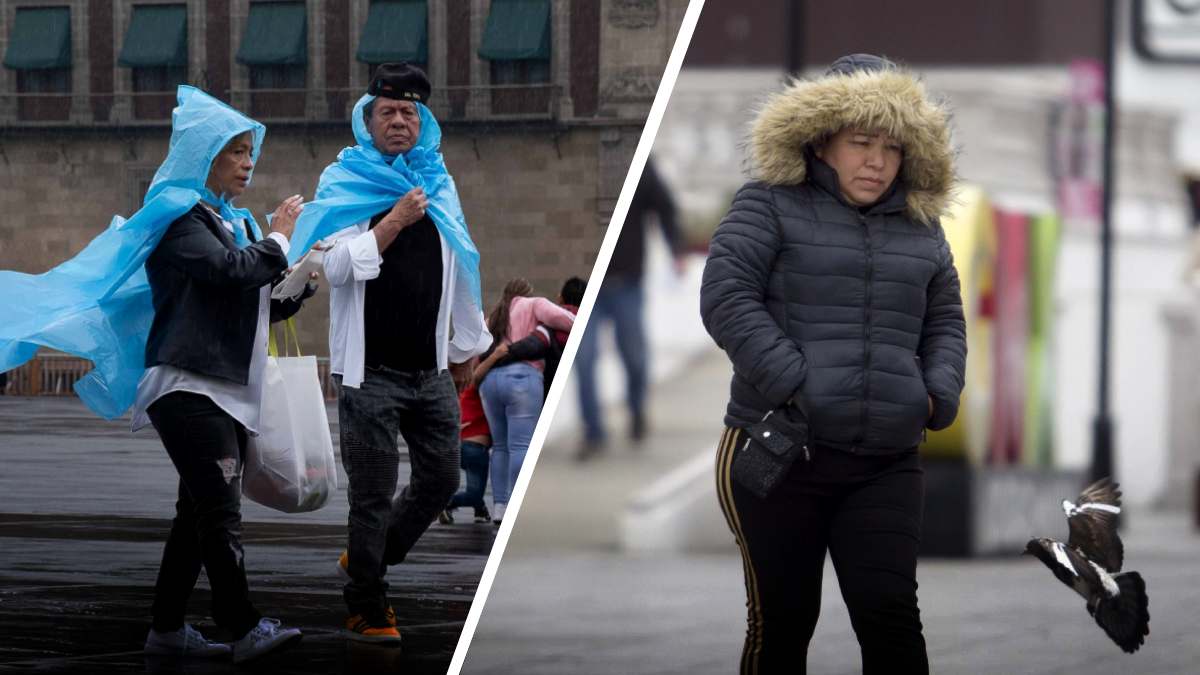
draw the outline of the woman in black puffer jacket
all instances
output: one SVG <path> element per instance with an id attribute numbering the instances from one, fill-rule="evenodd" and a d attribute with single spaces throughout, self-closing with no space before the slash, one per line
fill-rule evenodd
<path id="1" fill-rule="evenodd" d="M 734 375 L 717 465 L 720 501 L 744 556 L 749 613 L 742 672 L 804 672 L 807 647 L 818 619 L 825 552 L 830 554 L 862 651 L 864 672 L 928 672 L 917 602 L 915 573 L 923 506 L 923 477 L 916 450 L 926 429 L 942 429 L 954 421 L 964 380 L 966 341 L 959 281 L 939 218 L 954 182 L 953 155 L 945 112 L 928 98 L 918 79 L 878 56 L 856 55 L 839 59 L 821 79 L 796 82 L 769 99 L 753 124 L 753 158 L 758 180 L 743 186 L 714 236 L 702 286 L 701 310 L 707 330 L 732 360 Z M 803 448 L 779 485 L 763 496 L 739 482 L 738 455 L 752 449 L 746 432 L 774 412 L 773 424 Z"/>

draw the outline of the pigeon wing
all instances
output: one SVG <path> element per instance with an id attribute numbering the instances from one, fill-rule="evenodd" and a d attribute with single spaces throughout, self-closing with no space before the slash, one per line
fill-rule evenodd
<path id="1" fill-rule="evenodd" d="M 1118 484 L 1105 477 L 1089 486 L 1079 495 L 1079 503 L 1068 511 L 1069 535 L 1068 544 L 1078 549 L 1089 559 L 1097 563 L 1110 573 L 1120 572 L 1123 562 L 1123 545 L 1116 530 L 1116 517 L 1121 507 L 1121 495 Z"/>

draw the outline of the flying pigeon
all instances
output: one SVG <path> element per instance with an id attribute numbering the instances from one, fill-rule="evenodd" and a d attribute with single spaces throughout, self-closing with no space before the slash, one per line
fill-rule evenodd
<path id="1" fill-rule="evenodd" d="M 1134 571 L 1121 573 L 1124 550 L 1116 529 L 1116 516 L 1121 510 L 1119 485 L 1104 477 L 1087 488 L 1080 494 L 1078 505 L 1064 499 L 1062 506 L 1069 523 L 1069 536 L 1067 544 L 1048 538 L 1036 538 L 1029 541 L 1024 552 L 1036 557 L 1049 567 L 1057 578 L 1084 598 L 1089 612 L 1110 638 L 1126 652 L 1133 653 L 1140 648 L 1149 632 L 1148 600 L 1142 575 Z"/>

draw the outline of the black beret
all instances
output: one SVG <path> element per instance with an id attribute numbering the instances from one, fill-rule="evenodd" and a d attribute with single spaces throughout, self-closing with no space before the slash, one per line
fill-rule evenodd
<path id="1" fill-rule="evenodd" d="M 379 65 L 369 86 L 367 93 L 374 96 L 400 100 L 408 100 L 424 103 L 428 101 L 431 91 L 431 85 L 425 73 L 419 68 L 407 62 L 385 63 Z"/>

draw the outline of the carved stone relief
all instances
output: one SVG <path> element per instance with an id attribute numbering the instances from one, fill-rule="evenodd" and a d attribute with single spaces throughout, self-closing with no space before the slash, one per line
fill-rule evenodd
<path id="1" fill-rule="evenodd" d="M 617 27 L 629 29 L 641 29 L 654 27 L 658 23 L 659 7 L 659 0 L 614 0 L 609 13 L 609 23 Z"/>
<path id="2" fill-rule="evenodd" d="M 619 71 L 609 78 L 602 87 L 601 94 L 602 99 L 607 102 L 642 101 L 652 100 L 657 92 L 659 81 L 659 74 L 646 68 L 626 68 Z"/>

